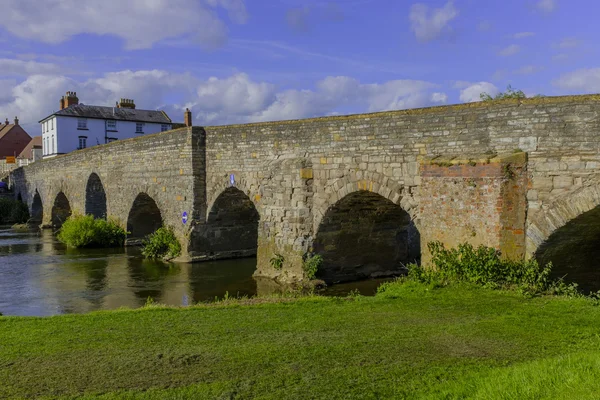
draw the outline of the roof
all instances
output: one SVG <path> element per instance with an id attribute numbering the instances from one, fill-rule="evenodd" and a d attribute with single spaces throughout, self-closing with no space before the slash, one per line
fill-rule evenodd
<path id="1" fill-rule="evenodd" d="M 27 145 L 21 152 L 18 157 L 19 158 L 31 158 L 32 154 L 31 152 L 34 147 L 42 147 L 42 136 L 36 136 L 32 138 L 32 139 Z"/>
<path id="2" fill-rule="evenodd" d="M 10 131 L 15 125 L 13 124 L 0 124 L 0 139 Z"/>
<path id="3" fill-rule="evenodd" d="M 113 120 L 117 120 L 154 123 L 169 124 L 172 122 L 165 112 L 160 110 L 147 110 L 123 108 L 77 104 L 68 107 L 54 113 L 38 122 L 42 122 L 53 116 L 63 116 Z"/>

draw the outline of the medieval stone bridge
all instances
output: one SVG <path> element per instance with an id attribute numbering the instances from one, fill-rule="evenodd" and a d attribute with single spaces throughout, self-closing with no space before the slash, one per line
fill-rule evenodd
<path id="1" fill-rule="evenodd" d="M 209 127 L 190 127 L 89 148 L 15 170 L 10 177 L 16 196 L 29 205 L 33 219 L 44 225 L 58 227 L 71 212 L 115 218 L 128 228 L 133 238 L 140 238 L 162 225 L 171 225 L 184 246 L 182 260 L 193 261 L 258 254 L 256 274 L 292 280 L 302 276 L 302 259 L 315 252 L 325 259 L 318 276 L 330 282 L 396 273 L 403 263 L 427 258 L 427 242 L 436 239 L 452 246 L 464 241 L 494 246 L 510 257 L 550 257 L 560 246 L 598 248 L 600 234 L 600 184 L 600 96 L 571 96 L 465 104 L 399 111 L 276 122 Z M 276 270 L 269 261 L 280 254 L 284 268 Z M 189 216 L 185 224 L 181 219 L 184 212 Z"/>

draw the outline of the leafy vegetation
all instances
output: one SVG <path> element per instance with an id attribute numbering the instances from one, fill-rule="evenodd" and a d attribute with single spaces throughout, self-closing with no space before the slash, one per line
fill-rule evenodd
<path id="1" fill-rule="evenodd" d="M 277 253 L 270 259 L 270 263 L 273 268 L 277 270 L 281 270 L 283 267 L 284 262 L 285 260 L 284 256 L 278 253 Z"/>
<path id="2" fill-rule="evenodd" d="M 29 211 L 27 205 L 20 201 L 8 198 L 2 197 L 0 199 L 0 224 L 19 224 L 27 222 L 29 218 Z"/>
<path id="3" fill-rule="evenodd" d="M 92 215 L 85 215 L 73 214 L 64 222 L 57 237 L 62 242 L 68 246 L 76 248 L 93 247 L 118 247 L 123 246 L 127 233 L 116 220 L 95 219 Z"/>
<path id="4" fill-rule="evenodd" d="M 506 99 L 517 99 L 528 98 L 522 90 L 514 90 L 509 84 L 505 92 L 501 92 L 493 96 L 486 92 L 482 92 L 480 95 L 480 99 L 483 101 L 488 101 Z M 532 97 L 536 98 L 543 97 L 544 96 L 539 94 Z"/>
<path id="5" fill-rule="evenodd" d="M 323 261 L 322 256 L 318 255 L 307 255 L 303 262 L 303 269 L 306 275 L 307 279 L 311 280 L 315 278 L 317 272 Z"/>
<path id="6" fill-rule="evenodd" d="M 181 245 L 174 233 L 171 227 L 161 227 L 142 241 L 142 254 L 147 258 L 157 259 L 160 258 L 167 260 L 173 259 L 181 254 Z"/>
<path id="7" fill-rule="evenodd" d="M 535 259 L 520 261 L 509 260 L 501 257 L 501 253 L 495 249 L 481 245 L 476 248 L 467 243 L 460 244 L 457 248 L 446 249 L 440 241 L 428 242 L 428 249 L 432 256 L 430 268 L 412 264 L 408 266 L 409 272 L 407 279 L 435 286 L 444 286 L 451 283 L 466 282 L 490 288 L 515 289 L 522 293 L 531 294 L 564 294 L 573 296 L 577 294 L 576 284 L 567 285 L 562 281 L 557 281 L 550 279 L 552 264 L 540 266 Z"/>
<path id="8" fill-rule="evenodd" d="M 153 306 L 137 310 L 123 310 L 46 318 L 1 317 L 0 323 L 0 398 L 121 399 L 214 399 L 221 398 L 304 399 L 403 398 L 484 399 L 595 398 L 600 390 L 600 335 L 600 306 L 593 300 L 552 296 L 525 297 L 515 292 L 486 289 L 463 282 L 432 290 L 431 286 L 416 281 L 392 282 L 375 297 L 353 296 L 345 298 L 312 297 L 271 301 L 259 298 L 240 301 L 233 299 L 214 305 L 203 305 L 180 309 Z"/>

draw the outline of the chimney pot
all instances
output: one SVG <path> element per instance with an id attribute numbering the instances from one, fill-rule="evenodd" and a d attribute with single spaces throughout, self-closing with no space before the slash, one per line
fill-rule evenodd
<path id="1" fill-rule="evenodd" d="M 17 116 L 15 116 L 14 123 L 14 125 L 19 125 L 19 118 L 18 120 Z"/>
<path id="2" fill-rule="evenodd" d="M 9 122 L 8 118 L 6 118 L 5 123 L 5 125 L 9 125 Z"/>

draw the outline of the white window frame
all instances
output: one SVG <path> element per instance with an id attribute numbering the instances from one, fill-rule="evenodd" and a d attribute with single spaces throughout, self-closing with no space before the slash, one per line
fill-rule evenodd
<path id="1" fill-rule="evenodd" d="M 51 119 L 50 122 L 50 129 L 53 130 L 54 128 L 53 120 L 55 119 Z"/>
<path id="2" fill-rule="evenodd" d="M 169 128 L 168 124 L 161 124 L 161 132 L 163 132 L 169 130 Z"/>
<path id="3" fill-rule="evenodd" d="M 79 136 L 78 139 L 78 150 L 84 149 L 87 148 L 87 136 Z"/>
<path id="4" fill-rule="evenodd" d="M 54 147 L 55 149 L 54 136 L 55 135 L 52 135 L 51 139 L 51 143 L 52 153 L 50 154 L 55 154 Z"/>
<path id="5" fill-rule="evenodd" d="M 117 131 L 117 121 L 115 120 L 106 120 L 106 130 L 109 131 Z"/>
<path id="6" fill-rule="evenodd" d="M 77 121 L 77 129 L 80 130 L 87 130 L 87 118 L 78 118 Z"/>
<path id="7" fill-rule="evenodd" d="M 135 133 L 144 133 L 143 129 L 145 124 L 142 122 L 136 122 L 136 129 Z"/>

